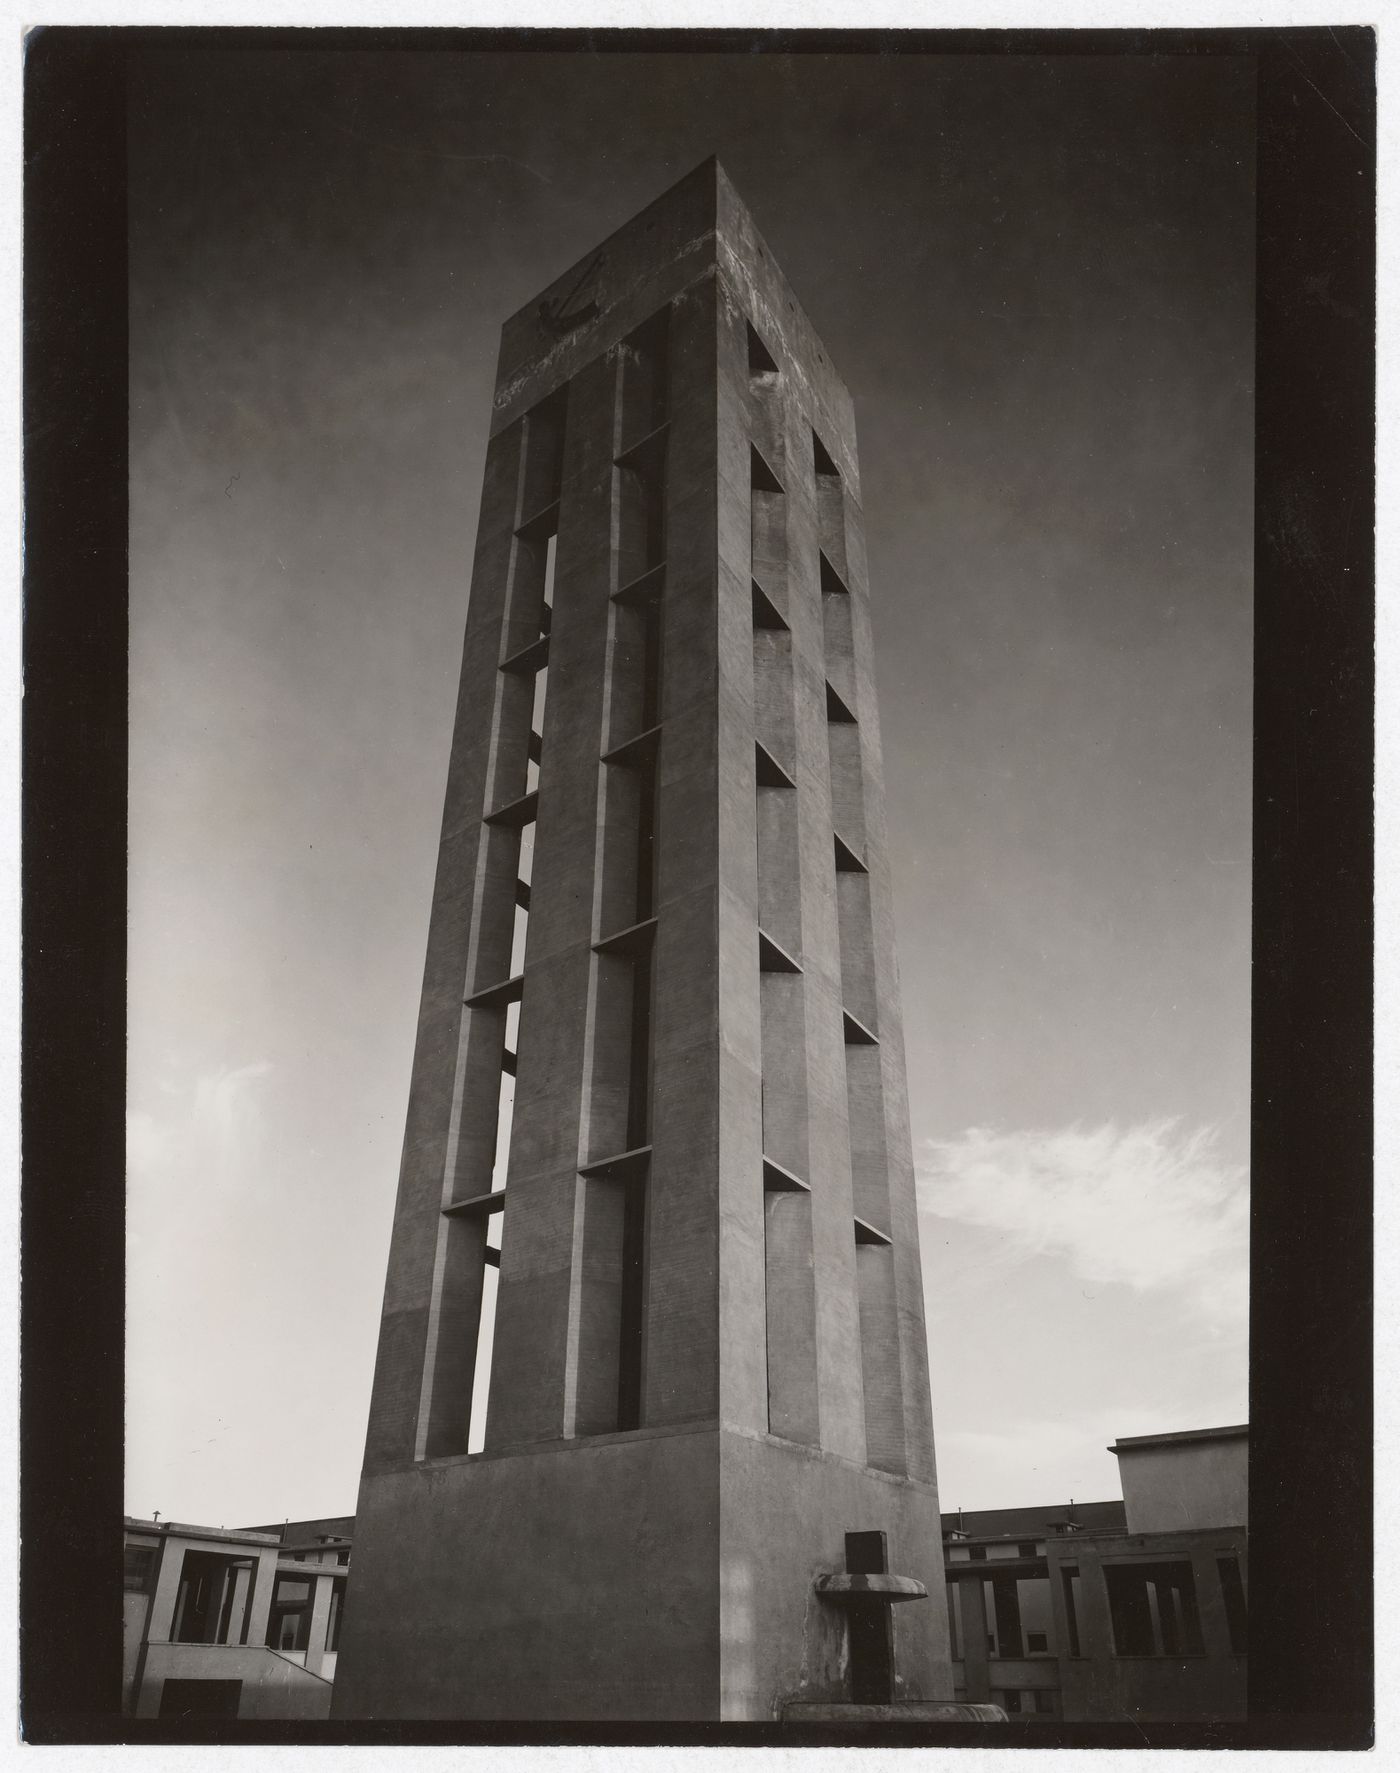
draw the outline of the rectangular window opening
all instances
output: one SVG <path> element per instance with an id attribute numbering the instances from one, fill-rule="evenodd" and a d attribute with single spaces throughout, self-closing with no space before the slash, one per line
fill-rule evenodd
<path id="1" fill-rule="evenodd" d="M 557 528 L 549 533 L 546 539 L 546 547 L 542 601 L 541 631 L 546 633 L 550 631 L 554 598 L 555 576 L 557 553 Z"/>
<path id="2" fill-rule="evenodd" d="M 774 381 L 778 375 L 778 367 L 772 355 L 751 323 L 746 322 L 748 369 L 751 381 Z"/>
<path id="3" fill-rule="evenodd" d="M 755 446 L 750 445 L 751 491 L 775 495 L 782 495 L 785 489 L 772 468 Z"/>
<path id="4" fill-rule="evenodd" d="M 1238 1655 L 1246 1655 L 1248 1646 L 1247 1605 L 1239 1558 L 1234 1553 L 1218 1557 L 1216 1561 L 1222 1592 L 1231 1652 Z"/>
<path id="5" fill-rule="evenodd" d="M 1080 1642 L 1079 1623 L 1080 1591 L 1080 1574 L 1078 1568 L 1064 1568 L 1062 1572 L 1063 1594 L 1066 1616 L 1069 1657 L 1079 1658 L 1082 1654 Z"/>
<path id="6" fill-rule="evenodd" d="M 1104 1574 L 1116 1653 L 1119 1657 L 1192 1656 L 1203 1653 L 1193 1573 L 1188 1559 L 1152 1564 L 1105 1565 Z"/>
<path id="7" fill-rule="evenodd" d="M 518 902 L 514 908 L 514 919 L 509 974 L 513 977 L 524 970 L 529 914 Z"/>
<path id="8" fill-rule="evenodd" d="M 267 1646 L 284 1654 L 303 1653 L 308 1647 L 315 1584 L 309 1579 L 278 1576 L 275 1581 L 266 1637 Z"/>
<path id="9" fill-rule="evenodd" d="M 346 1585 L 342 1579 L 332 1582 L 325 1647 L 327 1653 L 333 1653 L 338 1651 Z"/>
<path id="10" fill-rule="evenodd" d="M 124 1546 L 124 1565 L 123 1580 L 125 1592 L 146 1593 L 151 1589 L 156 1557 L 156 1546 L 128 1545 Z"/>
<path id="11" fill-rule="evenodd" d="M 498 1290 L 501 1215 L 499 1211 L 491 1215 L 487 1238 L 487 1249 L 497 1251 L 497 1259 L 494 1263 L 488 1258 L 483 1277 L 480 1316 L 477 1339 L 466 1447 L 468 1455 L 483 1451 L 487 1422 Z"/>
<path id="12" fill-rule="evenodd" d="M 515 1095 L 515 1078 L 503 1068 L 500 1082 L 496 1142 L 491 1179 L 491 1190 L 496 1191 L 505 1188 Z"/>
<path id="13" fill-rule="evenodd" d="M 253 1560 L 220 1554 L 188 1550 L 183 1557 L 170 1636 L 173 1642 L 223 1644 L 240 1643 L 251 1598 Z"/>

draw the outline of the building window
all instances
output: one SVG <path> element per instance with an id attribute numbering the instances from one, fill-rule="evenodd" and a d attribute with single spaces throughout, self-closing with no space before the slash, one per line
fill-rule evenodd
<path id="1" fill-rule="evenodd" d="M 973 1561 L 985 1561 L 987 1557 L 987 1548 L 984 1546 L 974 1546 L 969 1548 L 967 1554 L 969 1559 Z"/>
<path id="2" fill-rule="evenodd" d="M 338 1579 L 332 1583 L 325 1648 L 328 1653 L 337 1651 L 342 1621 L 346 1582 Z"/>
<path id="3" fill-rule="evenodd" d="M 1009 1715 L 1019 1715 L 1022 1711 L 1022 1696 L 1020 1690 L 1002 1690 L 1000 1697 L 1003 1708 Z"/>
<path id="4" fill-rule="evenodd" d="M 1041 1640 L 1039 1653 L 1048 1654 L 1050 1626 L 1050 1587 L 1048 1577 L 1020 1578 L 1011 1573 L 989 1575 L 984 1584 L 990 1603 L 987 1616 L 995 1639 L 994 1655 L 1003 1659 L 1018 1659 L 1036 1651 L 1029 1638 L 1033 1635 Z"/>
<path id="5" fill-rule="evenodd" d="M 270 1612 L 266 1642 L 269 1647 L 284 1653 L 302 1652 L 308 1648 L 312 1606 L 313 1583 L 309 1580 L 277 1576 Z"/>
<path id="6" fill-rule="evenodd" d="M 1217 1567 L 1220 1579 L 1231 1652 L 1240 1655 L 1247 1653 L 1247 1604 L 1238 1556 L 1234 1553 L 1217 1557 Z"/>
<path id="7" fill-rule="evenodd" d="M 1069 1656 L 1077 1658 L 1082 1654 L 1078 1624 L 1081 1583 L 1078 1567 L 1064 1567 L 1062 1571 L 1063 1595 L 1065 1607 Z"/>
<path id="8" fill-rule="evenodd" d="M 190 1550 L 184 1553 L 170 1635 L 173 1642 L 229 1644 L 241 1642 L 253 1576 L 252 1560 Z"/>
<path id="9" fill-rule="evenodd" d="M 1022 1542 L 1017 1544 L 1017 1555 L 1026 1558 L 1037 1556 L 1038 1548 L 1034 1542 Z"/>
<path id="10" fill-rule="evenodd" d="M 1037 1713 L 1043 1715 L 1055 1715 L 1055 1701 L 1053 1692 L 1047 1689 L 1037 1689 L 1034 1693 L 1034 1708 Z"/>
<path id="11" fill-rule="evenodd" d="M 342 1566 L 348 1566 L 350 1555 L 349 1548 L 339 1550 L 336 1554 L 336 1564 Z"/>
<path id="12" fill-rule="evenodd" d="M 1026 1635 L 1026 1650 L 1028 1655 L 1043 1654 L 1048 1654 L 1048 1635 L 1044 1632 L 1028 1631 Z"/>
<path id="13" fill-rule="evenodd" d="M 1190 1656 L 1203 1654 L 1194 1580 L 1189 1560 L 1175 1560 L 1158 1564 L 1108 1565 L 1104 1569 L 1116 1654 L 1121 1657 Z"/>
<path id="14" fill-rule="evenodd" d="M 150 1590 L 154 1569 L 156 1548 L 152 1546 L 127 1544 L 124 1548 L 124 1591 L 129 1592 L 144 1593 Z"/>

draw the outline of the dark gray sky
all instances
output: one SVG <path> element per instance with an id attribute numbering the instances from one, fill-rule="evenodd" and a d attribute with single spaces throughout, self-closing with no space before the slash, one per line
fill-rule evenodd
<path id="1" fill-rule="evenodd" d="M 944 1506 L 971 1507 L 1116 1495 L 1113 1435 L 1243 1420 L 1248 1087 L 1252 452 L 1252 73 L 1244 61 L 1189 59 L 255 53 L 147 58 L 138 66 L 131 138 L 132 373 L 129 1507 L 224 1524 L 353 1508 L 396 1175 L 499 328 L 503 318 L 706 155 L 717 152 L 823 336 L 857 401 Z"/>

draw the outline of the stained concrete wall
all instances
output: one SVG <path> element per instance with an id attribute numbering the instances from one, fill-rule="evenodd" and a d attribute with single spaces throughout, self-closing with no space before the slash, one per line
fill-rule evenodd
<path id="1" fill-rule="evenodd" d="M 817 1598 L 814 1577 L 845 1569 L 844 1535 L 850 1531 L 885 1530 L 891 1573 L 917 1578 L 928 1588 L 928 1598 L 893 1606 L 896 1698 L 951 1699 L 953 1692 L 935 1488 L 869 1470 L 858 1464 L 778 1439 L 725 1430 L 720 1437 L 721 1716 L 727 1720 L 773 1721 L 786 1701 L 849 1698 L 847 1616 L 840 1605 Z"/>
<path id="2" fill-rule="evenodd" d="M 1129 1532 L 1137 1533 L 1162 1532 L 1248 1524 L 1248 1439 L 1243 1432 L 1226 1437 L 1167 1440 L 1137 1446 L 1121 1441 L 1112 1449 L 1117 1453 Z"/>
<path id="3" fill-rule="evenodd" d="M 712 1429 L 600 1437 L 511 1455 L 477 1455 L 364 1478 L 360 1492 L 355 1563 L 342 1631 L 333 1712 L 337 1718 L 702 1719 L 719 1715 L 719 1458 L 716 1432 Z"/>
<path id="4" fill-rule="evenodd" d="M 508 321 L 503 339 L 404 1154 L 337 1686 L 337 1716 L 770 1717 L 780 1696 L 840 1688 L 840 1622 L 813 1612 L 812 1575 L 840 1567 L 843 1533 L 878 1524 L 939 1593 L 941 1551 L 860 500 L 850 396 L 724 174 L 709 161 Z M 614 457 L 627 448 L 626 339 L 669 303 L 670 336 L 650 1114 L 639 1435 L 601 1435 L 617 1366 L 605 1332 L 619 1292 L 616 1236 L 589 1168 L 619 1117 L 620 1085 L 606 1070 L 626 1033 L 605 1023 L 607 908 L 618 902 L 607 824 L 627 799 L 609 784 L 618 674 L 634 623 L 618 601 L 630 508 Z M 482 1190 L 500 1056 L 499 1012 L 462 1001 L 506 974 L 513 849 L 488 815 L 524 789 L 524 702 L 499 666 L 538 621 L 522 609 L 520 528 L 535 506 L 532 436 L 555 423 L 540 407 L 567 382 L 556 589 L 485 1456 L 463 1457 L 481 1237 L 442 1206 Z M 783 1019 L 762 1014 L 756 738 L 767 735 L 793 784 L 781 827 L 789 892 L 779 922 L 801 976 Z M 799 1237 L 769 1241 L 764 1186 L 765 1091 L 801 1115 L 782 1155 L 805 1187 Z M 936 1599 L 897 1625 L 909 1688 L 925 1698 L 949 1695 L 945 1614 Z M 757 573 L 787 628 L 783 717 L 768 728 L 751 585 Z M 878 1311 L 858 1284 L 851 1105 L 860 1117 L 862 1213 L 881 1240 Z M 834 834 L 838 802 L 869 882 L 838 908 Z M 848 989 L 879 1046 L 852 1083 L 842 1011 Z M 760 440 L 783 489 L 755 519 L 750 444 Z M 778 365 L 763 389 L 748 372 L 751 323 Z M 841 612 L 825 609 L 819 546 L 846 581 Z M 855 716 L 833 745 L 827 682 Z M 841 474 L 818 486 L 813 431 Z M 768 1351 L 782 1349 L 786 1379 L 775 1387 Z"/>
<path id="5" fill-rule="evenodd" d="M 153 1643 L 147 1646 L 136 1710 L 138 1717 L 157 1717 L 166 1679 L 237 1680 L 242 1682 L 238 1718 L 279 1719 L 325 1719 L 330 1713 L 332 1685 L 265 1647 Z"/>

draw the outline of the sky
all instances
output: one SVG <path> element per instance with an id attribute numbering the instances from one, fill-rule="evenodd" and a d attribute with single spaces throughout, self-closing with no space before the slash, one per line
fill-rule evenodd
<path id="1" fill-rule="evenodd" d="M 504 318 L 702 159 L 718 153 L 855 397 L 868 546 L 942 1505 L 971 1508 L 1117 1496 L 1114 1437 L 1247 1419 L 1253 263 L 1253 88 L 1248 64 L 1230 59 L 142 52 L 134 69 L 130 151 L 131 342 L 128 1511 L 223 1525 L 350 1512 L 355 1502 L 407 1092 L 499 329 Z"/>

